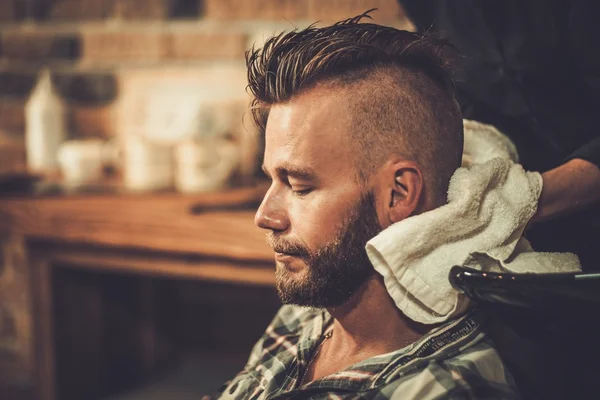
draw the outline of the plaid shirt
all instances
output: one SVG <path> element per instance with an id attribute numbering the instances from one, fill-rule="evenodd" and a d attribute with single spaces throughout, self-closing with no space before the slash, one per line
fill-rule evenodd
<path id="1" fill-rule="evenodd" d="M 518 397 L 512 378 L 505 369 L 496 351 L 482 329 L 483 315 L 475 311 L 435 329 L 415 343 L 399 350 L 367 359 L 344 370 L 300 386 L 299 382 L 326 329 L 332 323 L 332 318 L 326 311 L 285 305 L 281 308 L 263 336 L 255 346 L 244 370 L 223 387 L 220 399 L 420 399 L 514 399 Z"/>

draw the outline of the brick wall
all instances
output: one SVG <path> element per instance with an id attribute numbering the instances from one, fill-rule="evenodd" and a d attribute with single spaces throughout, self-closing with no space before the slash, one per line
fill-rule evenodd
<path id="1" fill-rule="evenodd" d="M 75 137 L 113 137 L 140 128 L 139 115 L 144 115 L 144 109 L 131 112 L 141 95 L 146 96 L 153 92 L 160 96 L 161 91 L 174 85 L 186 90 L 206 93 L 208 98 L 217 91 L 219 98 L 244 96 L 245 74 L 242 55 L 251 42 L 269 33 L 304 25 L 317 20 L 328 22 L 355 15 L 371 8 L 380 9 L 374 15 L 377 22 L 399 26 L 408 26 L 395 0 L 0 0 L 0 132 L 21 135 L 24 128 L 23 106 L 40 67 L 48 67 L 55 72 L 55 80 L 60 92 L 69 105 L 71 135 Z"/>

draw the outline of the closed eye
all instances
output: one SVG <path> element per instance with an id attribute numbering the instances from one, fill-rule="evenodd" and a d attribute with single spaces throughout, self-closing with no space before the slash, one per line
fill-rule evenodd
<path id="1" fill-rule="evenodd" d="M 307 188 L 309 189 L 293 190 L 294 195 L 301 197 L 304 196 L 308 195 L 312 190 L 311 188 Z"/>

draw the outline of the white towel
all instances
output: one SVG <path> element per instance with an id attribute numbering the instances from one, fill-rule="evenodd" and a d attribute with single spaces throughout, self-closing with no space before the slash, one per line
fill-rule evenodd
<path id="1" fill-rule="evenodd" d="M 495 128 L 494 126 L 475 121 L 463 119 L 464 133 L 464 144 L 462 160 L 462 166 L 467 167 L 476 164 L 482 164 L 494 158 L 498 157 L 508 159 L 514 161 L 515 163 L 519 161 L 516 147 L 512 141 L 505 135 Z"/>
<path id="2" fill-rule="evenodd" d="M 459 168 L 451 178 L 447 205 L 406 219 L 390 226 L 366 244 L 367 253 L 374 267 L 383 277 L 388 292 L 402 312 L 415 321 L 427 324 L 439 323 L 459 315 L 468 309 L 469 302 L 466 296 L 453 289 L 448 279 L 450 268 L 455 265 L 463 265 L 481 270 L 498 272 L 503 271 L 540 273 L 545 272 L 571 272 L 580 270 L 579 260 L 575 255 L 566 253 L 543 253 L 533 252 L 528 242 L 521 236 L 530 218 L 535 214 L 542 185 L 540 173 L 525 172 L 522 167 L 506 157 L 492 159 L 482 164 L 476 163 L 467 168 Z"/>

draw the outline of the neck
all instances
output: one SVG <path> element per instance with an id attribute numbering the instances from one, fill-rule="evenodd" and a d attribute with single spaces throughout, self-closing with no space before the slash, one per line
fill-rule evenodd
<path id="1" fill-rule="evenodd" d="M 352 354 L 366 358 L 396 350 L 415 342 L 434 327 L 417 323 L 406 317 L 396 306 L 387 292 L 382 277 L 375 273 L 343 306 L 327 309 L 334 318 L 332 345 L 342 354 Z"/>

